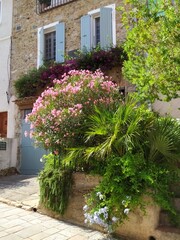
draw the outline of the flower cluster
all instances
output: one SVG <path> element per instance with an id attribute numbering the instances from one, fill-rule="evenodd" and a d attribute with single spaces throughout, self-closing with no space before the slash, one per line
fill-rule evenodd
<path id="1" fill-rule="evenodd" d="M 77 59 L 77 67 L 80 69 L 87 69 L 93 71 L 94 71 L 99 68 L 103 71 L 106 71 L 112 69 L 112 68 L 117 66 L 121 67 L 123 63 L 124 60 L 127 59 L 126 55 L 124 52 L 122 47 L 116 46 L 118 47 L 113 47 L 107 50 L 105 50 L 98 48 L 94 49 L 90 52 L 86 53 L 81 53 Z"/>
<path id="2" fill-rule="evenodd" d="M 64 63 L 51 63 L 43 66 L 38 69 L 33 69 L 27 73 L 23 75 L 15 82 L 15 86 L 18 97 L 22 98 L 24 97 L 35 96 L 44 90 L 47 86 L 50 87 L 54 86 L 53 79 L 61 79 L 64 74 L 68 74 L 69 71 L 76 69 L 76 70 L 87 69 L 91 71 L 95 71 L 100 68 L 104 72 L 111 69 L 116 66 L 122 67 L 123 61 L 127 58 L 123 51 L 122 47 L 112 47 L 106 51 L 99 48 L 93 50 L 89 52 L 77 54 L 77 58 L 72 59 L 68 60 Z"/>
<path id="3" fill-rule="evenodd" d="M 121 202 L 121 204 L 118 204 L 118 208 L 114 208 L 114 205 L 110 205 L 112 204 L 111 200 L 110 202 L 111 196 L 109 196 L 104 193 L 104 195 L 98 188 L 93 192 L 92 191 L 91 195 L 87 195 L 87 203 L 88 204 L 83 207 L 85 220 L 84 222 L 89 225 L 96 224 L 102 227 L 109 233 L 113 232 L 114 228 L 119 224 L 117 223 L 123 223 L 123 221 L 127 218 L 130 211 L 131 201 L 132 200 L 131 196 L 125 196 Z"/>
<path id="4" fill-rule="evenodd" d="M 32 113 L 27 116 L 26 120 L 31 122 L 31 135 L 35 138 L 36 142 L 41 144 L 47 149 L 59 152 L 68 147 L 74 147 L 81 144 L 83 131 L 82 133 L 83 125 L 85 121 L 92 112 L 95 106 L 101 106 L 108 107 L 113 106 L 115 102 L 119 101 L 117 97 L 118 93 L 116 84 L 111 81 L 108 77 L 104 76 L 102 72 L 98 70 L 94 73 L 87 70 L 71 70 L 68 74 L 64 74 L 61 79 L 53 79 L 54 87 L 49 88 L 44 91 L 34 104 Z"/>
<path id="5" fill-rule="evenodd" d="M 122 199 L 122 204 L 124 207 L 124 212 L 123 210 L 124 214 L 128 215 L 130 211 L 129 204 L 130 206 L 131 200 L 131 196 L 126 196 L 126 197 L 123 201 Z"/>
<path id="6" fill-rule="evenodd" d="M 85 220 L 84 222 L 87 224 L 91 224 L 89 225 L 96 224 L 102 227 L 109 233 L 113 232 L 112 231 L 112 227 L 113 223 L 117 223 L 118 222 L 118 218 L 114 216 L 111 219 L 110 214 L 110 212 L 108 207 L 106 206 L 97 208 L 97 210 L 93 211 L 92 209 L 89 213 L 88 211 L 90 210 L 88 205 L 86 205 L 83 207 Z M 97 192 L 96 195 L 98 202 L 103 202 L 104 198 L 103 194 L 101 192 Z"/>

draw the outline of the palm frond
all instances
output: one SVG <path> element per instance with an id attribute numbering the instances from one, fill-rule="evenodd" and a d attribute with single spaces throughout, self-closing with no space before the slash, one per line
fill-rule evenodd
<path id="1" fill-rule="evenodd" d="M 166 117 L 168 118 L 159 118 L 155 123 L 154 129 L 149 135 L 149 142 L 150 148 L 149 155 L 149 159 L 153 161 L 157 161 L 163 158 L 167 161 L 180 161 L 180 124 L 176 121 L 174 119 L 170 118 Z"/>

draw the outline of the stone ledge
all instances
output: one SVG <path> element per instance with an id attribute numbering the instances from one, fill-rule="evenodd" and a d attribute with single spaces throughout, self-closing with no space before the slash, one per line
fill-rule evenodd
<path id="1" fill-rule="evenodd" d="M 32 97 L 27 97 L 19 99 L 18 99 L 14 101 L 17 106 L 18 106 L 20 110 L 23 110 L 28 108 L 32 108 L 34 103 L 38 97 L 39 96 L 30 96 Z"/>

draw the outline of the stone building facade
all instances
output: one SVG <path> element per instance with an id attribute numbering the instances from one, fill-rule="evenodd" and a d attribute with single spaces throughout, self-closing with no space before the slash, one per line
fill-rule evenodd
<path id="1" fill-rule="evenodd" d="M 81 16 L 88 15 L 91 11 L 100 9 L 102 7 L 108 6 L 116 8 L 121 4 L 122 0 L 104 0 L 100 1 L 96 0 L 77 0 L 71 1 L 66 4 L 61 4 L 53 9 L 48 9 L 42 13 L 39 13 L 37 5 L 36 0 L 15 0 L 14 3 L 14 10 L 13 31 L 12 54 L 11 70 L 12 72 L 12 81 L 16 80 L 20 75 L 20 74 L 25 73 L 28 69 L 38 66 L 38 29 L 43 27 L 47 27 L 51 28 L 51 25 L 58 23 L 64 23 L 65 27 L 64 35 L 65 43 L 65 56 L 70 51 L 81 49 Z M 114 42 L 119 42 L 123 41 L 125 35 L 122 28 L 121 17 L 121 13 L 113 9 L 114 19 L 115 23 L 113 27 L 115 32 L 115 38 Z"/>
<path id="2" fill-rule="evenodd" d="M 14 152 L 16 167 L 19 168 L 21 164 L 21 149 L 20 147 L 23 134 L 22 125 L 24 115 L 32 108 L 33 98 L 29 99 L 29 103 L 25 100 L 18 103 L 20 109 L 16 112 L 18 108 L 14 102 L 16 98 L 14 87 L 14 81 L 20 76 L 29 70 L 40 66 L 45 58 L 54 58 L 54 60 L 63 61 L 66 55 L 70 55 L 78 49 L 94 47 L 99 40 L 99 35 L 102 34 L 100 29 L 105 29 L 106 36 L 103 36 L 105 40 L 102 44 L 106 45 L 108 41 L 115 45 L 124 41 L 125 37 L 125 31 L 122 26 L 121 13 L 115 9 L 122 4 L 122 0 L 51 0 L 51 5 L 39 5 L 37 0 L 13 0 L 13 7 L 12 43 L 11 50 L 11 82 L 9 91 L 11 95 L 10 101 L 16 118 L 9 121 L 15 125 L 11 130 L 13 139 L 19 139 Z M 175 240 L 179 238 L 179 235 L 175 234 L 171 236 L 154 229 L 158 226 L 159 209 L 156 207 L 148 211 L 149 215 L 145 220 L 135 214 L 132 221 L 118 230 L 119 234 L 129 237 L 128 239 L 142 239 Z M 119 73 L 115 72 L 116 78 L 121 77 Z M 177 117 L 177 112 L 175 111 L 175 117 Z M 102 17 L 106 21 L 101 21 Z M 105 22 L 105 26 L 102 26 L 103 22 Z M 73 212 L 71 207 L 70 212 Z M 79 224 L 76 220 L 75 222 Z"/>
<path id="3" fill-rule="evenodd" d="M 116 8 L 122 5 L 122 0 L 52 0 L 49 5 L 39 4 L 39 0 L 14 0 L 13 5 L 12 47 L 11 54 L 11 87 L 10 91 L 11 97 L 11 104 L 14 106 L 13 109 L 17 109 L 13 101 L 16 97 L 14 89 L 14 81 L 20 76 L 29 70 L 41 66 L 43 63 L 44 59 L 52 59 L 60 62 L 64 61 L 65 56 L 70 55 L 70 56 L 79 49 L 95 47 L 98 41 L 105 40 L 99 43 L 103 45 L 110 44 L 115 45 L 123 42 L 125 38 L 125 29 L 123 29 L 121 18 L 121 13 Z M 177 99 L 167 104 L 157 101 L 153 107 L 158 111 L 163 114 L 169 113 L 176 118 L 180 118 L 180 114 L 178 108 L 180 105 L 180 99 Z M 21 111 L 19 115 L 16 114 L 16 121 L 10 119 L 14 126 L 11 131 L 13 136 L 19 140 L 19 146 L 21 143 L 21 137 L 22 133 L 21 126 L 21 117 L 25 114 Z M 122 81 L 122 77 L 120 71 L 115 71 L 114 74 L 116 80 L 120 79 L 125 86 L 128 82 Z M 24 102 L 20 109 L 24 110 L 32 107 L 32 98 L 29 106 Z M 18 167 L 20 164 L 20 154 L 18 150 L 17 165 Z"/>
<path id="4" fill-rule="evenodd" d="M 71 55 L 76 51 L 80 49 L 95 47 L 100 39 L 100 34 L 104 45 L 108 44 L 112 46 L 123 42 L 125 36 L 125 32 L 122 26 L 121 17 L 121 13 L 115 9 L 122 4 L 122 0 L 85 0 L 51 0 L 51 5 L 39 4 L 39 0 L 14 0 L 13 11 L 12 41 L 11 64 L 11 93 L 15 98 L 14 81 L 20 76 L 33 68 L 37 68 L 43 64 L 44 59 L 52 59 L 58 62 L 63 62 L 66 55 Z M 22 129 L 22 122 L 26 111 L 27 113 L 31 107 L 32 109 L 32 98 L 29 103 L 27 101 L 19 103 L 19 110 L 16 121 L 15 134 L 16 137 L 19 141 L 19 145 L 17 157 L 17 168 L 21 168 L 22 158 L 21 160 L 23 130 Z M 121 78 L 119 72 L 115 70 L 114 74 L 117 78 Z M 107 36 L 103 36 L 105 32 Z"/>

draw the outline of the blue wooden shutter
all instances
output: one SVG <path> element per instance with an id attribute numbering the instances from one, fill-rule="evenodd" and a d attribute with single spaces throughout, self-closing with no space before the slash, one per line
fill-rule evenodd
<path id="1" fill-rule="evenodd" d="M 101 8 L 100 11 L 100 40 L 101 48 L 107 48 L 111 46 L 113 42 L 112 35 L 112 8 Z"/>
<path id="2" fill-rule="evenodd" d="M 81 50 L 84 51 L 90 51 L 91 47 L 91 17 L 90 15 L 86 15 L 82 17 L 81 18 Z"/>
<path id="3" fill-rule="evenodd" d="M 64 62 L 65 46 L 65 25 L 64 23 L 60 23 L 56 25 L 56 62 Z"/>
<path id="4" fill-rule="evenodd" d="M 38 61 L 37 66 L 39 67 L 43 65 L 44 55 L 44 29 L 43 27 L 39 29 L 38 32 Z"/>

